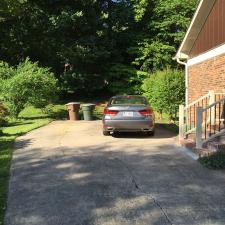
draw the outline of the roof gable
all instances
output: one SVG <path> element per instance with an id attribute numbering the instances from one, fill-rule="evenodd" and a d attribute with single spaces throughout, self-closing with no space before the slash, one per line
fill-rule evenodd
<path id="1" fill-rule="evenodd" d="M 177 53 L 175 58 L 183 59 L 187 59 L 190 52 L 197 38 L 211 11 L 216 1 L 217 0 L 201 0 L 198 7 L 196 11 L 189 27 Z"/>

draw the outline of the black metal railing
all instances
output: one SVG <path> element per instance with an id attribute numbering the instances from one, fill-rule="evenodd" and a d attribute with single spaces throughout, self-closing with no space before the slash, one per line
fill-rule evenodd
<path id="1" fill-rule="evenodd" d="M 181 105 L 179 111 L 179 134 L 181 139 L 187 137 L 189 133 L 194 134 L 194 138 L 195 137 L 202 140 L 198 143 L 201 143 L 209 139 L 213 136 L 225 129 L 225 93 L 216 93 L 213 91 L 209 91 L 209 93 L 190 104 L 185 107 Z M 198 119 L 199 115 L 199 112 L 201 112 L 201 120 L 200 123 Z"/>
<path id="2" fill-rule="evenodd" d="M 202 114 L 202 120 L 203 118 L 202 125 L 202 133 L 203 131 L 202 137 L 203 141 L 206 141 L 222 131 L 223 130 L 225 130 L 225 98 L 223 98 L 206 107 L 203 107 Z"/>
<path id="3" fill-rule="evenodd" d="M 184 108 L 185 112 L 184 113 L 184 122 L 185 126 L 184 127 L 184 131 L 186 134 L 195 130 L 196 126 L 197 114 L 196 112 L 198 107 L 200 107 L 204 108 L 208 106 L 210 101 L 210 95 L 208 94 L 204 96 L 203 97 L 196 101 Z"/>

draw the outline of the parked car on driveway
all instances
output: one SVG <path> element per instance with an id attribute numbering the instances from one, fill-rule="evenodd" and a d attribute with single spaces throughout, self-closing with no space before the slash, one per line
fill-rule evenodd
<path id="1" fill-rule="evenodd" d="M 153 136 L 155 131 L 155 125 L 154 114 L 153 110 L 150 106 L 147 99 L 143 96 L 125 95 L 122 96 L 115 96 L 110 99 L 107 105 L 104 110 L 103 123 L 103 135 L 107 136 L 114 132 L 142 132 L 150 136 Z"/>

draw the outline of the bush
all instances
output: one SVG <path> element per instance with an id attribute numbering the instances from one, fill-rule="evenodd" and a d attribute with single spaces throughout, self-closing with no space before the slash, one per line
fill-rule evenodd
<path id="1" fill-rule="evenodd" d="M 25 62 L 21 63 L 15 68 L 11 68 L 8 66 L 4 66 L 4 63 L 0 64 L 1 69 L 0 78 L 0 97 L 9 109 L 9 112 L 12 117 L 18 117 L 19 113 L 28 105 L 32 105 L 40 108 L 46 106 L 49 102 L 53 100 L 56 95 L 57 86 L 56 84 L 57 82 L 53 74 L 48 68 L 39 67 L 37 63 L 34 63 L 27 59 L 26 58 Z"/>
<path id="2" fill-rule="evenodd" d="M 163 112 L 168 114 L 170 120 L 174 120 L 177 118 L 177 114 L 179 107 L 179 105 L 184 103 L 185 95 L 185 78 L 182 72 L 178 70 L 167 69 L 162 71 L 158 71 L 150 75 L 149 78 L 145 79 L 143 83 L 142 88 L 144 92 L 144 94 L 149 100 L 154 109 L 156 109 L 158 112 L 163 113 Z"/>
<path id="3" fill-rule="evenodd" d="M 224 169 L 225 167 L 225 152 L 221 151 L 217 151 L 219 152 L 216 152 L 212 154 L 206 155 L 208 156 L 201 157 L 198 159 L 201 164 L 208 168 L 215 169 Z"/>
<path id="4" fill-rule="evenodd" d="M 143 81 L 147 76 L 148 73 L 141 71 L 136 70 L 134 67 L 121 64 L 114 64 L 109 70 L 107 78 L 108 88 L 112 93 L 117 95 L 120 94 L 140 94 L 142 93 L 141 86 Z"/>
<path id="5" fill-rule="evenodd" d="M 14 74 L 14 69 L 11 67 L 10 67 L 8 63 L 0 61 L 0 83 L 2 79 L 3 80 L 11 78 Z"/>
<path id="6" fill-rule="evenodd" d="M 49 116 L 54 119 L 64 119 L 68 117 L 68 113 L 65 106 L 59 105 L 50 104 L 48 105 L 44 108 L 43 107 L 43 112 Z"/>
<path id="7" fill-rule="evenodd" d="M 7 121 L 6 118 L 6 117 L 8 114 L 6 107 L 0 102 L 0 126 L 1 126 L 5 125 Z"/>

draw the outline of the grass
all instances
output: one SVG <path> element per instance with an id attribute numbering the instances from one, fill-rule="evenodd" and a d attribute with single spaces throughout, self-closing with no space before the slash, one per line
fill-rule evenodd
<path id="1" fill-rule="evenodd" d="M 163 113 L 162 117 L 161 119 L 161 115 L 156 112 L 155 115 L 156 123 L 165 128 L 172 131 L 173 132 L 177 134 L 178 134 L 179 130 L 179 122 L 177 121 L 171 122 L 168 115 Z"/>
<path id="2" fill-rule="evenodd" d="M 49 123 L 55 119 L 63 119 L 67 118 L 67 112 L 65 108 L 65 103 L 60 103 L 62 104 L 49 105 L 44 112 L 40 109 L 37 109 L 33 107 L 28 107 L 20 113 L 19 119 L 15 120 L 10 119 L 5 127 L 2 127 L 2 133 L 0 129 L 0 225 L 4 224 L 3 223 L 5 210 L 6 210 L 6 206 L 7 194 L 11 160 L 14 143 L 17 137 L 25 134 L 30 131 L 43 126 Z M 98 104 L 94 112 L 94 119 L 101 119 L 103 113 L 104 105 Z M 80 114 L 82 120 L 82 111 L 81 109 Z"/>
<path id="3" fill-rule="evenodd" d="M 38 128 L 47 124 L 51 122 L 52 120 L 57 119 L 67 118 L 67 112 L 65 109 L 65 103 L 54 105 L 49 105 L 44 112 L 42 110 L 31 107 L 27 107 L 20 115 L 19 119 L 15 120 L 9 120 L 8 125 L 2 128 L 2 135 L 0 132 L 0 225 L 4 224 L 3 223 L 6 206 L 7 195 L 9 176 L 10 166 L 12 154 L 14 143 L 16 138 L 34 129 Z M 166 128 L 174 130 L 172 131 L 177 131 L 176 124 L 172 125 L 167 121 L 169 121 L 166 115 L 162 115 L 164 119 L 157 119 L 160 117 L 156 114 L 157 123 L 163 124 Z M 94 119 L 102 119 L 103 112 L 105 105 L 103 104 L 97 104 L 94 113 Z M 82 108 L 79 114 L 82 120 Z"/>
<path id="4" fill-rule="evenodd" d="M 44 113 L 39 109 L 34 109 L 36 108 L 30 107 L 26 108 L 20 115 L 19 119 L 15 120 L 9 120 L 7 126 L 3 127 L 0 136 L 0 225 L 4 224 L 3 223 L 5 210 L 6 208 L 6 204 L 8 185 L 10 166 L 11 159 L 14 142 L 17 137 L 22 135 L 34 129 L 38 128 L 47 124 L 54 119 L 53 112 L 57 116 L 64 111 L 65 112 L 64 105 L 56 105 L 52 110 L 52 114 Z"/>
<path id="5" fill-rule="evenodd" d="M 198 160 L 202 165 L 210 169 L 225 169 L 225 152 L 221 151 L 217 151 L 219 152 L 212 153 L 206 156 L 200 157 Z"/>

